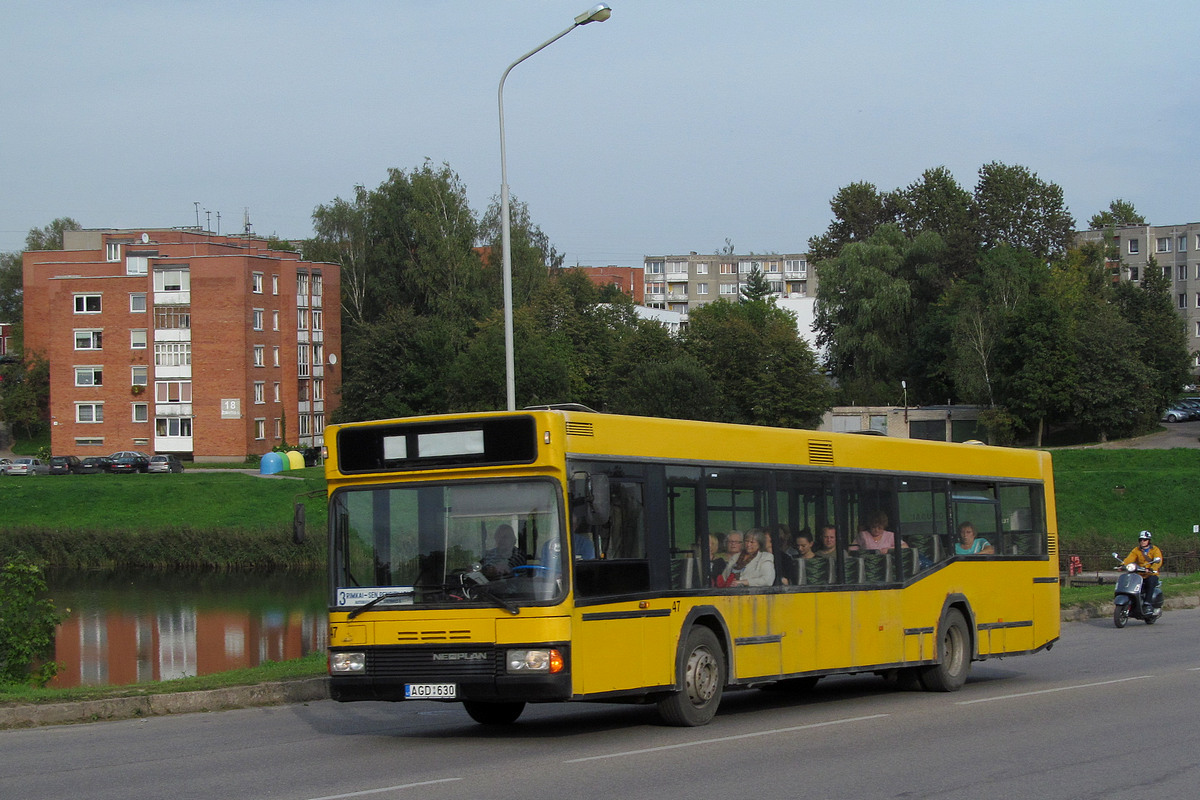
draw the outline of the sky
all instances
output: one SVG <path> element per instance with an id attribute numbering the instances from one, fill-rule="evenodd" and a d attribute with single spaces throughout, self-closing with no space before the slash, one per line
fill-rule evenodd
<path id="1" fill-rule="evenodd" d="M 1020 164 L 1061 187 L 1079 228 L 1116 197 L 1131 201 L 1152 225 L 1200 222 L 1200 15 L 1193 0 L 1165 0 L 1138 6 L 1106 0 L 885 1 L 611 0 L 611 20 L 582 26 L 514 68 L 504 86 L 508 186 L 570 265 L 642 265 L 643 256 L 718 252 L 729 242 L 738 253 L 797 253 L 830 223 L 829 201 L 841 187 L 860 180 L 886 191 L 912 184 L 928 168 L 944 165 L 969 192 L 983 164 Z M 384 182 L 388 169 L 447 164 L 459 176 L 478 215 L 498 196 L 501 182 L 497 88 L 506 67 L 570 25 L 589 0 L 204 0 L 77 2 L 5 0 L 0 18 L 0 252 L 21 250 L 28 230 L 67 215 L 88 229 L 193 226 L 238 233 L 247 214 L 255 234 L 308 238 L 314 208 Z"/>

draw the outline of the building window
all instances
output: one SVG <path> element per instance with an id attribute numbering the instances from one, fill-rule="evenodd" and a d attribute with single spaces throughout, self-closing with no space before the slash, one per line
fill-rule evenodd
<path id="1" fill-rule="evenodd" d="M 273 367 L 280 367 L 280 346 L 273 346 Z"/>
<path id="2" fill-rule="evenodd" d="M 1187 239 L 1186 235 L 1180 235 L 1177 240 L 1177 248 L 1178 252 L 1187 252 Z"/>
<path id="3" fill-rule="evenodd" d="M 277 296 L 279 293 L 279 275 L 272 275 L 272 293 Z"/>
<path id="4" fill-rule="evenodd" d="M 1139 240 L 1134 238 L 1128 239 L 1128 253 L 1132 255 L 1138 254 L 1140 249 Z"/>
<path id="5" fill-rule="evenodd" d="M 299 331 L 307 331 L 309 324 L 309 313 L 307 308 L 302 308 L 297 310 L 297 326 Z"/>
<path id="6" fill-rule="evenodd" d="M 645 273 L 657 275 L 663 274 L 664 270 L 664 261 L 647 261 L 645 264 Z"/>
<path id="7" fill-rule="evenodd" d="M 157 381 L 155 385 L 155 398 L 157 403 L 190 403 L 192 399 L 192 387 L 190 381 Z"/>
<path id="8" fill-rule="evenodd" d="M 311 322 L 313 331 L 323 331 L 323 311 L 319 310 L 313 310 L 311 313 Z"/>
<path id="9" fill-rule="evenodd" d="M 1139 268 L 1135 266 L 1131 266 L 1129 269 L 1129 276 L 1130 280 L 1135 282 L 1139 281 Z"/>
<path id="10" fill-rule="evenodd" d="M 313 418 L 314 422 L 314 430 L 319 433 L 323 433 L 325 425 L 325 417 L 323 413 L 316 413 Z"/>
<path id="11" fill-rule="evenodd" d="M 273 330 L 278 331 L 279 329 L 279 311 L 277 310 L 272 311 L 273 321 Z"/>
<path id="12" fill-rule="evenodd" d="M 165 306 L 156 306 L 154 312 L 154 328 L 161 330 L 171 330 L 190 329 L 190 306 L 182 305 L 167 305 Z"/>
<path id="13" fill-rule="evenodd" d="M 310 363 L 311 351 L 308 345 L 301 344 L 297 346 L 298 354 L 297 360 L 298 368 L 298 377 L 308 378 L 310 374 Z"/>
<path id="14" fill-rule="evenodd" d="M 264 275 L 261 273 L 252 273 L 252 293 L 257 294 L 262 294 L 264 290 Z"/>
<path id="15" fill-rule="evenodd" d="M 312 381 L 312 396 L 314 401 L 322 401 L 324 398 L 323 379 L 317 378 Z"/>
<path id="16" fill-rule="evenodd" d="M 148 274 L 149 266 L 149 258 L 145 256 L 130 256 L 126 258 L 126 276 L 143 276 Z"/>
<path id="17" fill-rule="evenodd" d="M 109 262 L 117 262 L 121 260 L 121 244 L 116 242 L 106 242 L 106 260 Z"/>
<path id="18" fill-rule="evenodd" d="M 101 294 L 78 294 L 74 296 L 74 302 L 75 314 L 96 314 L 101 313 Z"/>
<path id="19" fill-rule="evenodd" d="M 318 365 L 322 364 L 324 360 L 323 343 L 314 343 L 312 346 L 313 364 Z"/>
<path id="20" fill-rule="evenodd" d="M 253 349 L 253 362 L 255 367 L 265 367 L 265 362 L 264 358 L 265 354 L 265 345 L 255 345 Z"/>
<path id="21" fill-rule="evenodd" d="M 669 262 L 665 262 L 666 273 L 670 275 L 688 275 L 688 263 L 685 261 L 671 261 Z"/>
<path id="22" fill-rule="evenodd" d="M 103 412 L 103 403 L 76 403 L 76 422 L 85 424 L 96 423 L 101 423 L 104 421 Z"/>
<path id="23" fill-rule="evenodd" d="M 156 430 L 156 434 L 161 437 L 188 437 L 192 436 L 192 419 L 189 417 L 158 417 L 155 422 Z"/>
<path id="24" fill-rule="evenodd" d="M 1195 296 L 1195 306 L 1196 308 L 1200 308 L 1200 292 L 1198 292 Z"/>
<path id="25" fill-rule="evenodd" d="M 719 291 L 720 295 L 724 296 L 729 295 L 737 295 L 738 286 L 735 284 L 726 283 L 720 284 Z"/>
<path id="26" fill-rule="evenodd" d="M 722 263 L 720 266 L 720 274 L 725 275 L 731 275 L 736 274 L 736 265 L 732 263 Z"/>
<path id="27" fill-rule="evenodd" d="M 257 440 L 262 440 L 266 438 L 266 422 L 265 418 L 259 418 L 254 420 L 255 433 L 253 437 Z"/>
<path id="28" fill-rule="evenodd" d="M 806 278 L 807 268 L 807 264 L 806 260 L 785 260 L 785 271 L 789 273 L 797 273 L 796 277 Z"/>
<path id="29" fill-rule="evenodd" d="M 708 288 L 709 284 L 705 282 L 697 283 L 696 293 L 702 295 L 708 294 Z"/>
<path id="30" fill-rule="evenodd" d="M 134 403 L 132 406 L 132 421 L 136 423 L 145 423 L 149 421 L 149 414 L 148 416 L 149 406 L 147 403 Z"/>
<path id="31" fill-rule="evenodd" d="M 1156 253 L 1166 253 L 1171 252 L 1171 237 L 1158 237 L 1156 241 Z"/>
<path id="32" fill-rule="evenodd" d="M 77 447 L 100 447 L 104 445 L 104 437 L 76 437 L 74 441 Z"/>
<path id="33" fill-rule="evenodd" d="M 282 438 L 282 422 L 281 418 L 274 418 L 274 437 L 277 441 Z"/>
<path id="34" fill-rule="evenodd" d="M 1180 293 L 1178 296 L 1178 307 L 1181 309 L 1186 309 L 1187 305 L 1187 298 L 1185 293 Z"/>
<path id="35" fill-rule="evenodd" d="M 147 309 L 147 297 L 146 293 L 130 293 L 130 313 L 145 313 Z"/>
<path id="36" fill-rule="evenodd" d="M 1187 269 L 1186 264 L 1178 266 L 1176 272 L 1177 280 L 1181 281 L 1185 281 L 1187 278 Z"/>
<path id="37" fill-rule="evenodd" d="M 191 344 L 187 342 L 165 342 L 155 344 L 154 350 L 156 367 L 178 367 L 191 365 Z"/>
<path id="38" fill-rule="evenodd" d="M 190 291 L 190 274 L 188 268 L 178 268 L 156 269 L 154 273 L 154 290 L 162 292 Z"/>
<path id="39" fill-rule="evenodd" d="M 645 294 L 663 294 L 665 291 L 665 284 L 657 282 L 645 283 Z"/>
<path id="40" fill-rule="evenodd" d="M 321 272 L 314 272 L 311 276 L 311 291 L 313 302 L 312 304 L 317 306 L 321 305 L 321 300 L 323 292 L 323 277 Z"/>
<path id="41" fill-rule="evenodd" d="M 695 274 L 700 275 L 707 275 L 709 271 L 709 266 L 708 262 L 697 262 L 695 265 Z"/>
<path id="42" fill-rule="evenodd" d="M 131 367 L 131 385 L 136 386 L 148 386 L 148 367 L 143 365 L 136 365 Z"/>
<path id="43" fill-rule="evenodd" d="M 131 349 L 146 349 L 148 345 L 147 330 L 145 329 L 131 329 Z"/>
<path id="44" fill-rule="evenodd" d="M 265 403 L 265 382 L 254 382 L 254 404 L 261 404 Z"/>
<path id="45" fill-rule="evenodd" d="M 253 309 L 252 318 L 252 326 L 253 330 L 259 331 L 263 330 L 264 318 L 264 309 Z"/>
<path id="46" fill-rule="evenodd" d="M 75 350 L 98 350 L 102 349 L 102 330 L 75 330 Z"/>
<path id="47" fill-rule="evenodd" d="M 81 367 L 75 367 L 75 387 L 82 387 L 103 386 L 102 371 L 102 367 L 98 366 L 83 366 Z"/>
<path id="48" fill-rule="evenodd" d="M 771 274 L 778 274 L 780 271 L 780 266 L 778 261 L 771 261 L 767 262 L 765 272 Z"/>
<path id="49" fill-rule="evenodd" d="M 281 384 L 278 382 L 274 382 L 273 387 L 273 401 L 277 403 L 281 401 Z"/>
<path id="50" fill-rule="evenodd" d="M 309 415 L 305 414 L 298 414 L 298 435 L 302 437 L 306 437 L 311 435 L 311 431 L 310 427 L 311 419 Z"/>

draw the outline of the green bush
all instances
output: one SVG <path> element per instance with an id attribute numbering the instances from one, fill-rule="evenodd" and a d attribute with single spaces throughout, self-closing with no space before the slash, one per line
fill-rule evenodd
<path id="1" fill-rule="evenodd" d="M 56 609 L 53 601 L 43 597 L 46 587 L 41 568 L 21 554 L 8 560 L 0 571 L 0 684 L 30 684 L 43 687 L 57 672 L 57 664 L 51 660 L 34 666 L 51 651 L 55 628 L 65 616 Z"/>

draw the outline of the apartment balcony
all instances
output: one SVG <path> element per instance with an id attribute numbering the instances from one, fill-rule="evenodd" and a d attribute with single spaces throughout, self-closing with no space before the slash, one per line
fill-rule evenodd
<path id="1" fill-rule="evenodd" d="M 157 417 L 189 417 L 193 416 L 192 407 L 192 403 L 155 403 L 154 408 L 154 415 Z"/>
<path id="2" fill-rule="evenodd" d="M 666 298 L 665 293 L 657 292 L 659 293 L 654 293 L 646 292 L 643 299 L 647 302 L 665 302 Z"/>
<path id="3" fill-rule="evenodd" d="M 305 308 L 309 307 L 309 297 L 306 295 L 297 295 L 297 308 Z"/>
<path id="4" fill-rule="evenodd" d="M 667 301 L 682 301 L 686 302 L 688 299 L 688 293 L 685 291 L 681 292 L 670 292 L 667 296 Z"/>
<path id="5" fill-rule="evenodd" d="M 784 273 L 785 279 L 806 280 L 808 276 L 807 274 L 807 270 L 786 270 Z"/>

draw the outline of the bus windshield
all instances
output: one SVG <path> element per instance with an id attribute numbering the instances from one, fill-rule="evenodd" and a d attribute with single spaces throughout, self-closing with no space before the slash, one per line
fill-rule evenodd
<path id="1" fill-rule="evenodd" d="M 561 502 L 557 483 L 546 480 L 501 481 L 366 487 L 342 490 L 331 499 L 333 606 L 358 608 L 359 612 L 396 605 L 427 606 L 475 604 L 498 606 L 516 614 L 521 604 L 556 602 L 565 594 L 561 555 Z"/>

